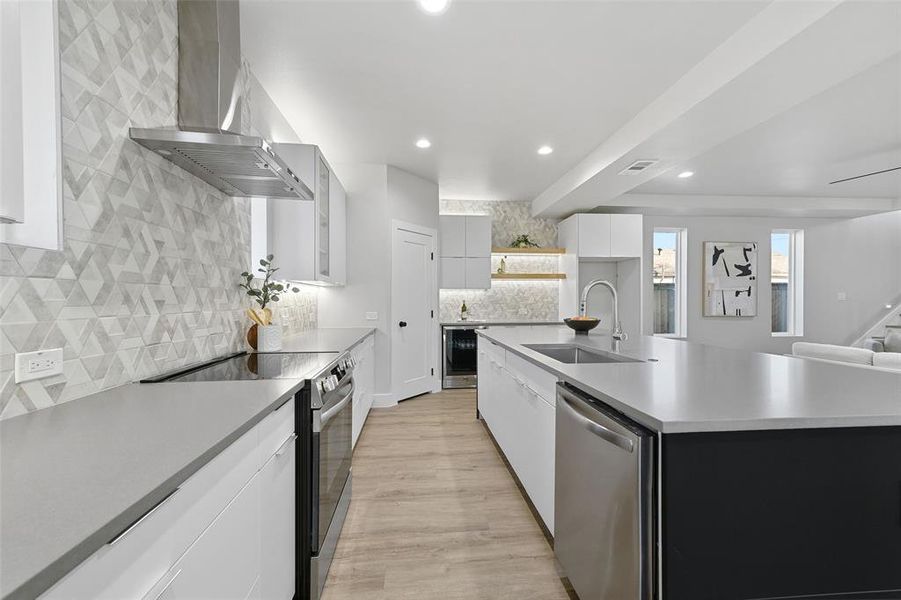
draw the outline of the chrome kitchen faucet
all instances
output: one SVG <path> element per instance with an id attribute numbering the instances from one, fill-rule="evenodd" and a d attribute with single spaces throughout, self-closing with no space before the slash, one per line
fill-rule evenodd
<path id="1" fill-rule="evenodd" d="M 593 280 L 582 289 L 579 311 L 579 317 L 587 316 L 587 304 L 588 296 L 592 288 L 598 285 L 604 286 L 610 290 L 613 300 L 613 314 L 614 328 L 612 334 L 613 341 L 622 341 L 626 340 L 627 336 L 622 330 L 620 322 L 618 318 L 618 298 L 616 289 L 611 283 L 605 280 Z"/>

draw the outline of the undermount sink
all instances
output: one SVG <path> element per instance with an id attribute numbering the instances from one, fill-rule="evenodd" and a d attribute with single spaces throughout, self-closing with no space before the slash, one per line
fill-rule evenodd
<path id="1" fill-rule="evenodd" d="M 572 344 L 525 344 L 523 346 L 543 355 L 563 363 L 574 364 L 611 363 L 642 362 L 643 361 L 614 354 L 595 349 L 590 349 Z"/>

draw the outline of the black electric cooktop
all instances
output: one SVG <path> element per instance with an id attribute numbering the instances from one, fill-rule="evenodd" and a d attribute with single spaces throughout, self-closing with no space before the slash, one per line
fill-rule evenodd
<path id="1" fill-rule="evenodd" d="M 309 353 L 246 353 L 213 361 L 177 372 L 146 380 L 143 382 L 193 382 L 276 379 L 311 379 L 317 375 L 338 357 L 338 352 L 313 352 Z"/>

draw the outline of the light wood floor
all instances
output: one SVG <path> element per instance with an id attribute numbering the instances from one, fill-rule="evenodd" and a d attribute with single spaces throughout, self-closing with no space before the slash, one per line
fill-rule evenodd
<path id="1" fill-rule="evenodd" d="M 393 408 L 372 410 L 356 449 L 353 464 L 353 498 L 324 591 L 323 600 L 452 599 L 517 599 L 566 600 L 571 597 L 564 588 L 552 550 L 482 424 L 475 419 L 475 392 L 468 390 L 442 392 L 408 400 Z"/>

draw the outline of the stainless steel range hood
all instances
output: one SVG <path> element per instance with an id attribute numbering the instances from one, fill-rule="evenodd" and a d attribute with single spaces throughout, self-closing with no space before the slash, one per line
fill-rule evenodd
<path id="1" fill-rule="evenodd" d="M 130 138 L 231 196 L 258 196 L 312 200 L 313 193 L 261 137 L 241 135 L 241 122 L 244 99 L 241 63 L 239 5 L 237 0 L 179 0 L 177 4 L 179 41 L 178 128 L 130 129 Z"/>

